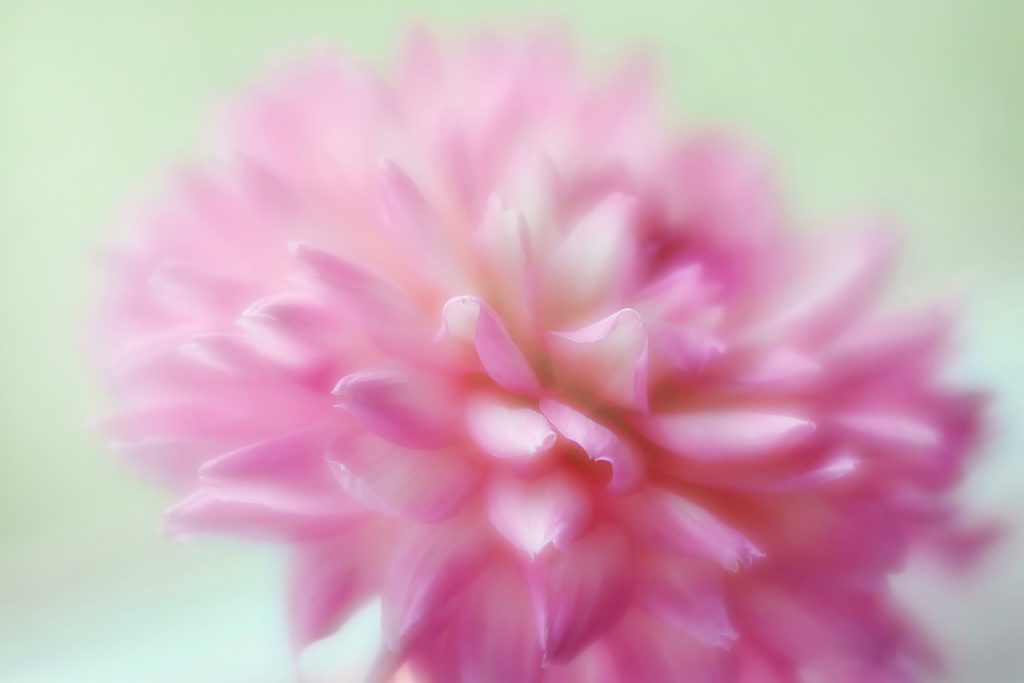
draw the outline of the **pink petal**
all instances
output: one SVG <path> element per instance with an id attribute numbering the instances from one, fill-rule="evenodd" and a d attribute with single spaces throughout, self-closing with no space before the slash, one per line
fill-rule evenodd
<path id="1" fill-rule="evenodd" d="M 748 538 L 719 519 L 713 513 L 680 495 L 664 490 L 653 489 L 636 494 L 626 503 L 629 516 L 637 533 L 649 543 L 666 552 L 686 557 L 701 557 L 711 560 L 731 572 L 750 567 L 755 560 L 765 556 Z"/>
<path id="2" fill-rule="evenodd" d="M 382 628 L 385 641 L 392 651 L 401 652 L 430 626 L 445 616 L 476 576 L 486 561 L 489 550 L 484 539 L 477 528 L 456 521 L 425 529 L 411 529 L 401 543 L 392 560 L 382 596 Z"/>
<path id="3" fill-rule="evenodd" d="M 491 522 L 497 531 L 516 547 L 531 556 L 536 556 L 550 544 L 562 546 L 577 537 L 583 530 L 590 518 L 590 501 L 586 490 L 579 484 L 564 474 L 553 474 L 543 479 L 532 481 L 505 479 L 496 482 L 488 497 L 488 512 Z"/>
<path id="4" fill-rule="evenodd" d="M 644 464 L 634 449 L 619 439 L 613 432 L 568 406 L 550 399 L 542 399 L 540 403 L 541 411 L 562 436 L 580 446 L 591 460 L 608 462 L 612 469 L 612 479 L 609 487 L 616 491 L 629 490 L 644 478 Z"/>
<path id="5" fill-rule="evenodd" d="M 457 453 L 441 450 L 413 450 L 392 443 L 371 434 L 362 434 L 335 440 L 328 448 L 327 457 L 335 477 L 350 496 L 371 508 L 385 513 L 406 516 L 425 522 L 434 522 L 450 516 L 459 510 L 473 492 L 479 477 L 479 471 Z"/>
<path id="6" fill-rule="evenodd" d="M 556 366 L 559 374 L 619 406 L 644 411 L 648 408 L 647 386 L 648 358 L 648 346 L 647 333 L 639 315 L 634 309 L 624 309 L 589 326 L 571 332 L 553 333 L 549 335 Z"/>
<path id="7" fill-rule="evenodd" d="M 298 653 L 311 643 L 330 635 L 366 600 L 376 591 L 380 582 L 383 554 L 380 550 L 379 528 L 367 525 L 352 529 L 343 539 L 308 543 L 297 546 L 291 558 L 288 585 L 288 611 L 293 649 Z"/>
<path id="8" fill-rule="evenodd" d="M 534 616 L 527 587 L 518 571 L 498 568 L 481 577 L 475 588 L 475 595 L 466 603 L 459 633 L 460 659 L 460 676 L 457 680 L 469 683 L 536 683 L 541 677 L 541 649 L 538 641 Z"/>
<path id="9" fill-rule="evenodd" d="M 595 530 L 567 546 L 545 552 L 536 561 L 531 570 L 531 582 L 534 593 L 545 662 L 552 663 L 568 661 L 615 624 L 622 615 L 630 601 L 633 582 L 633 565 L 630 548 L 624 535 L 614 529 L 607 528 Z"/>
<path id="10" fill-rule="evenodd" d="M 662 446 L 686 458 L 711 461 L 726 459 L 756 458 L 794 447 L 809 438 L 815 431 L 814 423 L 802 418 L 786 415 L 756 412 L 719 410 L 706 412 L 685 412 L 653 417 L 650 436 Z"/>
<path id="11" fill-rule="evenodd" d="M 540 385 L 528 361 L 509 336 L 497 314 L 480 298 L 468 296 L 459 296 L 448 301 L 443 309 L 444 331 L 448 334 L 468 340 L 474 345 L 481 364 L 489 376 L 502 387 L 513 392 L 528 395 L 537 395 L 540 391 Z"/>
<path id="12" fill-rule="evenodd" d="M 616 302 L 633 266 L 633 218 L 636 203 L 632 198 L 619 194 L 612 194 L 604 199 L 577 223 L 554 252 L 546 265 L 542 287 L 548 298 L 556 303 L 556 310 L 580 311 L 599 301 Z"/>
<path id="13" fill-rule="evenodd" d="M 313 500 L 304 501 L 291 495 L 276 495 L 266 492 L 245 492 L 201 489 L 167 511 L 164 523 L 164 533 L 180 538 L 207 533 L 220 533 L 265 540 L 302 541 L 338 535 L 354 524 L 366 519 L 366 511 L 340 494 L 336 501 Z"/>
<path id="14" fill-rule="evenodd" d="M 260 441 L 226 453 L 207 462 L 200 468 L 200 479 L 205 486 L 220 489 L 290 489 L 310 493 L 337 490 L 324 459 L 327 439 L 320 430 L 289 434 Z"/>
<path id="15" fill-rule="evenodd" d="M 543 415 L 529 408 L 511 406 L 493 397 L 479 397 L 470 403 L 466 416 L 469 435 L 484 451 L 499 459 L 523 462 L 529 462 L 546 452 L 556 443 L 557 436 Z"/>
<path id="16" fill-rule="evenodd" d="M 687 632 L 690 636 L 708 645 L 728 648 L 738 636 L 731 623 L 725 601 L 725 588 L 716 570 L 702 562 L 670 559 L 649 561 L 643 568 L 637 583 L 637 602 L 645 610 L 667 624 Z"/>
<path id="17" fill-rule="evenodd" d="M 355 372 L 342 378 L 332 392 L 342 400 L 337 405 L 356 417 L 365 427 L 380 436 L 399 445 L 415 448 L 427 448 L 450 445 L 455 438 L 451 424 L 456 418 L 452 398 L 438 386 L 438 382 L 432 378 L 415 379 L 408 374 L 383 369 Z"/>
<path id="18" fill-rule="evenodd" d="M 882 412 L 849 412 L 834 417 L 832 423 L 850 437 L 863 440 L 867 444 L 882 449 L 921 450 L 931 449 L 941 444 L 942 438 L 941 432 L 928 423 L 903 414 Z"/>

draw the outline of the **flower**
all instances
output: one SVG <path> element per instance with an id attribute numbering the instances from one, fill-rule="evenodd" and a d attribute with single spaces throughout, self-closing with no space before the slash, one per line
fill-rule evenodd
<path id="1" fill-rule="evenodd" d="M 165 519 L 172 535 L 214 532 L 281 541 L 291 547 L 290 616 L 295 651 L 333 632 L 363 601 L 379 595 L 388 661 L 432 682 L 870 682 L 915 680 L 935 659 L 892 600 L 886 582 L 914 545 L 967 553 L 974 538 L 949 496 L 979 435 L 980 395 L 945 386 L 940 377 L 950 319 L 943 309 L 879 315 L 871 310 L 893 257 L 886 225 L 865 219 L 821 240 L 792 232 L 768 164 L 724 132 L 672 137 L 660 125 L 655 90 L 644 69 L 630 62 L 606 82 L 585 76 L 562 37 L 541 33 L 512 39 L 483 35 L 443 52 L 424 34 L 413 35 L 393 79 L 327 54 L 304 61 L 252 92 L 228 112 L 224 158 L 210 169 L 185 171 L 172 195 L 147 207 L 107 260 L 112 280 L 99 317 L 108 378 L 123 408 L 105 427 L 129 462 L 187 492 Z"/>

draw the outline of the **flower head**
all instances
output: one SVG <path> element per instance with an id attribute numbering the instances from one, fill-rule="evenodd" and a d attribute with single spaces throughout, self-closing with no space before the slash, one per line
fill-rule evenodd
<path id="1" fill-rule="evenodd" d="M 223 163 L 184 174 L 171 198 L 152 205 L 110 256 L 112 279 L 101 318 L 110 382 L 126 409 L 107 421 L 107 430 L 131 462 L 188 491 L 165 520 L 174 534 L 217 532 L 282 541 L 291 547 L 290 613 L 296 649 L 329 634 L 366 598 L 381 596 L 383 640 L 396 661 L 435 682 L 868 682 L 913 680 L 931 657 L 889 599 L 887 580 L 912 545 L 962 540 L 961 516 L 948 498 L 978 433 L 979 396 L 943 387 L 938 378 L 949 321 L 942 311 L 876 316 L 870 310 L 892 257 L 884 225 L 859 222 L 824 244 L 791 232 L 768 166 L 736 140 L 720 133 L 673 137 L 661 126 L 650 80 L 631 64 L 604 83 L 583 74 L 563 39 L 544 34 L 512 40 L 483 36 L 442 53 L 422 34 L 412 38 L 393 78 L 327 55 L 310 59 L 255 90 L 229 112 Z"/>

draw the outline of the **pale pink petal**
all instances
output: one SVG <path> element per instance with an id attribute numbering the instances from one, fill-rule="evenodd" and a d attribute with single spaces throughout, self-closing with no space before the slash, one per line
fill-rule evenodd
<path id="1" fill-rule="evenodd" d="M 345 529 L 366 519 L 367 511 L 339 493 L 336 501 L 315 500 L 303 501 L 292 495 L 276 495 L 272 493 L 248 493 L 244 495 L 220 490 L 200 489 L 167 511 L 164 523 L 164 532 L 179 539 L 206 533 L 221 533 L 257 539 L 295 542 L 335 536 L 344 533 Z"/>
<path id="2" fill-rule="evenodd" d="M 441 520 L 459 511 L 476 488 L 480 473 L 466 457 L 448 450 L 426 450 L 405 448 L 370 434 L 339 438 L 329 445 L 326 456 L 336 478 L 348 495 L 375 510 L 389 514 L 406 516 L 425 522 Z"/>
<path id="3" fill-rule="evenodd" d="M 298 652 L 310 644 L 333 633 L 353 612 L 377 590 L 381 582 L 381 570 L 384 565 L 385 555 L 382 548 L 381 529 L 372 525 L 352 528 L 343 538 L 308 543 L 297 546 L 291 558 L 288 580 L 288 610 L 293 650 Z"/>
<path id="4" fill-rule="evenodd" d="M 562 546 L 576 538 L 584 529 L 590 518 L 591 506 L 587 491 L 578 483 L 564 474 L 554 474 L 538 480 L 528 481 L 505 479 L 496 481 L 488 496 L 488 512 L 491 523 L 504 538 L 529 556 L 536 556 L 549 545 Z"/>
<path id="5" fill-rule="evenodd" d="M 558 373 L 569 381 L 618 406 L 646 411 L 648 406 L 647 385 L 648 338 L 643 323 L 638 313 L 631 309 L 624 309 L 589 326 L 570 332 L 552 333 L 549 337 Z"/>
<path id="6" fill-rule="evenodd" d="M 332 393 L 341 400 L 336 405 L 356 417 L 367 429 L 397 444 L 414 448 L 428 448 L 451 445 L 455 439 L 451 429 L 452 422 L 458 416 L 452 396 L 430 378 L 417 378 L 399 371 L 383 369 L 361 371 L 347 375 L 338 381 Z"/>
<path id="7" fill-rule="evenodd" d="M 448 301 L 443 309 L 444 330 L 447 334 L 470 341 L 474 346 L 480 362 L 487 374 L 500 386 L 512 392 L 535 396 L 540 390 L 540 385 L 529 362 L 509 336 L 504 326 L 494 310 L 479 298 L 468 296 L 459 296 Z"/>
<path id="8" fill-rule="evenodd" d="M 651 420 L 649 435 L 662 446 L 687 459 L 712 461 L 761 457 L 798 446 L 815 432 L 815 423 L 793 415 L 756 412 L 719 410 L 683 412 L 658 416 Z"/>
<path id="9" fill-rule="evenodd" d="M 605 198 L 574 226 L 546 263 L 542 286 L 548 297 L 548 305 L 554 307 L 554 312 L 563 309 L 575 311 L 586 310 L 597 301 L 614 305 L 631 273 L 633 262 L 631 233 L 636 201 L 618 193 Z"/>
<path id="10" fill-rule="evenodd" d="M 544 415 L 530 408 L 512 406 L 493 397 L 478 396 L 468 406 L 466 417 L 469 435 L 485 452 L 499 459 L 520 462 L 530 462 L 549 450 L 556 443 L 557 437 Z"/>

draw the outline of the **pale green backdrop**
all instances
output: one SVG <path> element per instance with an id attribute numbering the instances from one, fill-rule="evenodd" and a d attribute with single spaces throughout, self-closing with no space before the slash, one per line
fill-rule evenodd
<path id="1" fill-rule="evenodd" d="M 670 102 L 680 121 L 732 123 L 776 151 L 799 216 L 824 217 L 867 206 L 889 209 L 906 220 L 910 255 L 900 288 L 911 296 L 936 289 L 958 292 L 968 305 L 962 370 L 1000 391 L 991 463 L 969 488 L 978 501 L 1020 518 L 1024 473 L 1019 455 L 1024 384 L 1024 273 L 1024 2 L 930 0 L 687 2 L 497 2 L 207 1 L 0 0 L 0 463 L 0 681 L 73 683 L 276 682 L 290 677 L 277 599 L 278 557 L 268 549 L 212 542 L 177 546 L 157 536 L 159 510 L 169 501 L 116 468 L 85 424 L 104 404 L 78 346 L 80 321 L 95 275 L 90 256 L 125 202 L 157 182 L 164 167 L 199 150 L 211 108 L 276 58 L 325 39 L 382 64 L 403 28 L 416 18 L 443 27 L 521 23 L 524 17 L 554 17 L 571 26 L 596 59 L 639 40 L 661 52 Z M 912 577 L 906 589 L 953 655 L 951 679 L 965 683 L 1013 683 L 1024 679 L 1021 647 L 1024 550 L 1013 541 L 983 567 L 981 583 L 954 590 L 934 579 Z M 368 647 L 372 613 L 334 651 L 356 657 Z"/>

